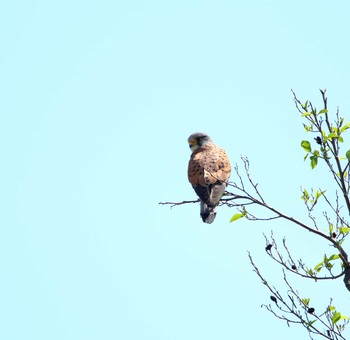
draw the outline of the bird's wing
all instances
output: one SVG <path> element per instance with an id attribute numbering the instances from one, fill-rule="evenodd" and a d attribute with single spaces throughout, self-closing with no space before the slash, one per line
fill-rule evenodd
<path id="1" fill-rule="evenodd" d="M 227 180 L 228 180 L 231 172 L 231 168 L 229 159 L 225 151 L 214 145 L 210 148 L 206 149 L 207 148 L 200 149 L 196 152 L 193 153 L 189 162 L 188 171 L 188 178 L 198 196 L 205 202 L 216 205 L 219 201 L 225 189 Z"/>

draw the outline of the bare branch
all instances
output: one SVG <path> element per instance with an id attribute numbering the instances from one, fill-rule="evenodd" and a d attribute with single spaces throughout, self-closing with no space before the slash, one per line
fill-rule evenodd
<path id="1" fill-rule="evenodd" d="M 334 275 L 330 269 L 328 269 L 330 275 L 318 276 L 316 271 L 305 268 L 305 266 L 301 260 L 296 261 L 292 256 L 290 251 L 287 245 L 285 237 L 283 240 L 283 248 L 286 253 L 288 260 L 285 260 L 283 256 L 281 251 L 279 250 L 278 245 L 274 237 L 272 231 L 271 233 L 270 240 L 264 235 L 266 242 L 268 245 L 266 249 L 268 254 L 271 258 L 273 260 L 290 272 L 301 277 L 314 280 L 316 281 L 321 280 L 334 280 L 339 278 L 343 276 L 345 272 L 344 269 L 338 274 Z"/>
<path id="2" fill-rule="evenodd" d="M 315 313 L 315 309 L 309 306 L 309 301 L 300 297 L 299 292 L 295 290 L 288 280 L 285 272 L 283 270 L 283 278 L 286 285 L 288 287 L 287 300 L 283 296 L 275 287 L 271 286 L 261 273 L 258 267 L 255 263 L 250 253 L 248 252 L 249 259 L 254 271 L 262 281 L 265 286 L 270 292 L 272 294 L 270 298 L 274 304 L 263 304 L 262 307 L 264 307 L 276 317 L 286 322 L 290 327 L 290 324 L 300 324 L 307 330 L 310 337 L 312 340 L 312 335 L 317 335 L 327 339 L 346 339 L 341 333 L 344 327 L 347 322 L 344 323 L 343 327 L 335 328 L 331 316 L 331 305 L 328 305 L 325 312 L 319 314 Z"/>
<path id="3" fill-rule="evenodd" d="M 171 205 L 171 208 L 174 208 L 172 207 L 181 205 L 185 204 L 194 203 L 199 203 L 200 201 L 198 198 L 197 200 L 193 200 L 178 202 L 160 202 L 157 204 L 162 205 Z"/>

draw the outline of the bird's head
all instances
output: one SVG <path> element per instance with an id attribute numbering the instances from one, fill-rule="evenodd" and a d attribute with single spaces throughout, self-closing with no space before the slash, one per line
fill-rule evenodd
<path id="1" fill-rule="evenodd" d="M 206 144 L 208 143 L 212 143 L 212 141 L 210 137 L 206 134 L 205 133 L 197 132 L 198 133 L 193 133 L 188 139 L 188 143 L 191 150 L 193 152 L 200 148 Z"/>

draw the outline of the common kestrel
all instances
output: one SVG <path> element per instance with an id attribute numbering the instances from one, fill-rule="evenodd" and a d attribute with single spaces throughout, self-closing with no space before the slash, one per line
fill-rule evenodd
<path id="1" fill-rule="evenodd" d="M 198 132 L 191 135 L 188 139 L 188 143 L 192 152 L 188 167 L 188 179 L 201 201 L 200 212 L 203 222 L 211 224 L 216 216 L 216 208 L 225 191 L 231 171 L 231 167 L 229 159 L 225 151 L 213 143 L 211 139 L 207 134 Z"/>

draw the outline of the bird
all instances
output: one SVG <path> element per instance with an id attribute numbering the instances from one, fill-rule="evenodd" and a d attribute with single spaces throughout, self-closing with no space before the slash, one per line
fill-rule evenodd
<path id="1" fill-rule="evenodd" d="M 214 144 L 208 134 L 200 132 L 192 133 L 188 138 L 188 143 L 192 153 L 188 165 L 188 179 L 200 200 L 200 214 L 203 222 L 210 224 L 213 222 L 216 216 L 216 209 L 226 189 L 231 172 L 231 167 L 229 158 L 225 150 Z"/>

